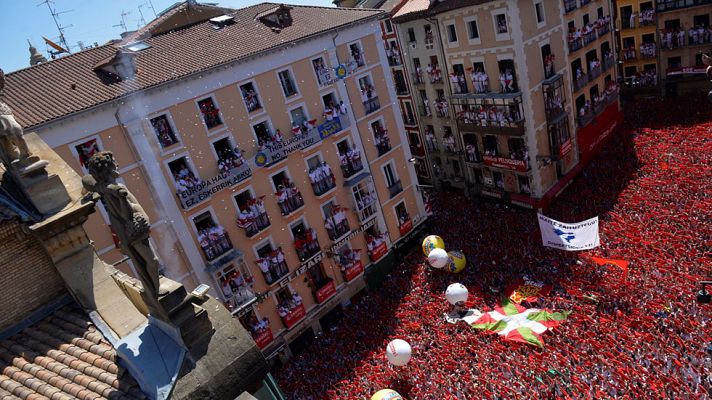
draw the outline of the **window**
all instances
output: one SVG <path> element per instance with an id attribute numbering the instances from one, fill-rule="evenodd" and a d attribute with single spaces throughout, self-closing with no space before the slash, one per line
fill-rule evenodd
<path id="1" fill-rule="evenodd" d="M 238 208 L 238 216 L 237 223 L 238 227 L 245 229 L 245 233 L 247 237 L 252 237 L 263 230 L 270 226 L 270 221 L 264 205 L 263 197 L 255 198 L 251 190 L 248 189 L 233 196 Z"/>
<path id="2" fill-rule="evenodd" d="M 519 190 L 521 194 L 530 195 L 531 193 L 530 185 L 530 181 L 528 176 L 523 176 L 519 175 L 518 178 Z"/>
<path id="3" fill-rule="evenodd" d="M 304 307 L 302 298 L 288 286 L 278 290 L 275 296 L 278 306 L 278 313 L 287 327 L 293 326 L 298 321 L 292 321 L 294 317 L 290 317 L 293 313 L 298 312 L 297 310 Z M 303 317 L 299 319 L 300 321 Z M 287 322 L 291 321 L 291 323 Z"/>
<path id="4" fill-rule="evenodd" d="M 498 145 L 497 137 L 493 135 L 483 135 L 483 143 L 484 151 L 486 156 L 499 156 Z"/>
<path id="5" fill-rule="evenodd" d="M 216 107 L 215 103 L 212 98 L 209 97 L 201 100 L 197 103 L 203 118 L 204 123 L 208 129 L 212 129 L 219 126 L 223 124 L 220 114 L 220 110 Z"/>
<path id="6" fill-rule="evenodd" d="M 451 43 L 457 42 L 457 34 L 456 29 L 454 24 L 449 24 L 448 26 L 447 24 L 448 41 Z"/>
<path id="7" fill-rule="evenodd" d="M 504 14 L 496 14 L 495 17 L 496 29 L 496 33 L 499 34 L 504 34 L 508 33 L 508 28 L 507 24 L 506 15 Z"/>
<path id="8" fill-rule="evenodd" d="M 244 328 L 251 333 L 253 339 L 257 341 L 262 335 L 266 335 L 268 341 L 264 344 L 260 340 L 258 345 L 261 346 L 271 343 L 272 338 L 269 319 L 265 317 L 260 321 L 254 310 L 250 310 L 249 312 L 239 317 L 239 319 Z"/>
<path id="9" fill-rule="evenodd" d="M 175 144 L 179 141 L 175 133 L 173 128 L 168 119 L 167 115 L 161 115 L 151 119 L 150 122 L 152 126 L 158 140 L 162 148 L 170 147 Z"/>
<path id="10" fill-rule="evenodd" d="M 584 26 L 589 25 L 590 21 L 590 18 L 588 14 L 584 14 L 582 18 Z"/>
<path id="11" fill-rule="evenodd" d="M 247 108 L 248 112 L 256 111 L 262 109 L 262 106 L 258 95 L 252 82 L 247 83 L 239 86 L 244 101 Z"/>
<path id="12" fill-rule="evenodd" d="M 376 195 L 373 186 L 372 181 L 368 180 L 365 180 L 360 182 L 352 188 L 352 192 L 360 222 L 364 222 L 377 213 L 378 208 Z"/>
<path id="13" fill-rule="evenodd" d="M 100 147 L 97 138 L 93 138 L 86 141 L 75 146 L 75 150 L 81 166 L 84 167 L 87 161 L 96 153 L 100 151 Z"/>
<path id="14" fill-rule="evenodd" d="M 469 39 L 479 39 L 479 33 L 478 29 L 477 22 L 476 20 L 472 20 L 467 23 Z"/>
<path id="15" fill-rule="evenodd" d="M 195 187 L 201 183 L 201 180 L 195 175 L 186 158 L 187 157 L 181 157 L 168 163 L 168 166 L 174 179 L 176 188 L 178 193 L 189 192 Z"/>
<path id="16" fill-rule="evenodd" d="M 416 42 L 416 38 L 414 28 L 408 28 L 407 33 L 408 31 L 408 37 L 410 42 Z"/>
<path id="17" fill-rule="evenodd" d="M 324 217 L 324 224 L 330 239 L 333 241 L 337 240 L 349 232 L 350 232 L 350 228 L 347 216 L 347 208 L 341 207 L 332 200 L 322 206 L 322 210 Z"/>
<path id="18" fill-rule="evenodd" d="M 269 125 L 268 121 L 263 121 L 252 126 L 254 132 L 257 139 L 258 146 L 274 142 L 278 140 L 276 133 L 273 133 Z"/>
<path id="19" fill-rule="evenodd" d="M 365 65 L 365 61 L 363 56 L 363 52 L 359 43 L 353 43 L 349 45 L 349 50 L 351 55 L 351 59 L 352 69 L 364 66 Z"/>
<path id="20" fill-rule="evenodd" d="M 679 57 L 669 57 L 667 61 L 668 61 L 668 68 L 679 68 L 682 66 L 681 57 L 677 56 Z"/>
<path id="21" fill-rule="evenodd" d="M 289 271 L 283 251 L 281 247 L 273 248 L 270 240 L 268 239 L 267 241 L 256 246 L 257 259 L 256 262 L 262 273 L 267 284 L 270 285 L 289 273 Z"/>
<path id="22" fill-rule="evenodd" d="M 402 185 L 395 172 L 395 169 L 392 162 L 390 162 L 383 167 L 383 171 L 385 176 L 386 182 L 389 189 L 390 197 L 392 198 L 402 191 Z"/>
<path id="23" fill-rule="evenodd" d="M 324 61 L 323 57 L 319 57 L 312 60 L 312 65 L 315 72 L 317 76 L 318 83 L 322 86 L 330 84 L 334 81 L 331 73 L 331 69 L 326 67 L 326 63 Z"/>
<path id="24" fill-rule="evenodd" d="M 604 11 L 603 7 L 598 7 L 597 10 L 597 19 L 603 19 L 604 17 Z"/>
<path id="25" fill-rule="evenodd" d="M 407 224 L 411 221 L 411 219 L 408 213 L 404 202 L 400 202 L 395 208 L 396 215 L 398 219 L 398 223 L 400 227 L 401 227 Z"/>
<path id="26" fill-rule="evenodd" d="M 318 303 L 322 303 L 335 294 L 335 290 L 325 291 L 320 290 L 332 282 L 332 279 L 326 274 L 323 263 L 319 262 L 307 270 L 307 274 L 305 274 L 304 281 L 311 290 L 313 296 L 317 301 Z"/>
<path id="27" fill-rule="evenodd" d="M 211 213 L 207 211 L 192 219 L 198 235 L 198 241 L 203 252 L 207 260 L 211 261 L 226 253 L 233 248 L 232 244 L 227 233 L 223 227 L 215 222 Z"/>
<path id="28" fill-rule="evenodd" d="M 499 172 L 493 170 L 492 175 L 492 179 L 493 177 L 495 187 L 499 188 L 500 189 L 504 189 L 504 183 L 503 174 Z"/>
<path id="29" fill-rule="evenodd" d="M 318 242 L 316 230 L 313 228 L 306 225 L 303 219 L 301 219 L 289 226 L 294 238 L 294 245 L 301 263 L 311 258 L 320 252 L 320 246 Z"/>
<path id="30" fill-rule="evenodd" d="M 291 180 L 286 170 L 277 173 L 271 176 L 272 183 L 276 191 L 275 196 L 277 199 L 278 205 L 282 214 L 286 216 L 299 209 L 304 205 L 304 199 L 299 190 Z"/>
<path id="31" fill-rule="evenodd" d="M 217 164 L 218 168 L 221 173 L 228 173 L 239 168 L 248 168 L 247 162 L 244 158 L 240 149 L 233 145 L 229 137 L 225 137 L 212 143 L 217 159 Z"/>
<path id="32" fill-rule="evenodd" d="M 365 114 L 369 114 L 376 111 L 380 109 L 380 105 L 377 94 L 371 80 L 371 77 L 367 75 L 358 79 L 359 86 L 361 93 L 362 102 L 363 102 L 365 110 Z"/>
<path id="33" fill-rule="evenodd" d="M 297 89 L 291 74 L 290 70 L 283 70 L 278 73 L 279 78 L 282 89 L 285 97 L 289 97 L 293 96 L 297 94 Z"/>
<path id="34" fill-rule="evenodd" d="M 378 151 L 378 155 L 380 156 L 388 152 L 391 148 L 390 139 L 389 140 L 388 130 L 384 128 L 382 120 L 378 120 L 370 124 L 374 137 L 374 143 Z"/>
<path id="35" fill-rule="evenodd" d="M 386 19 L 384 22 L 386 32 L 388 33 L 392 33 L 393 31 L 392 23 L 391 23 L 390 19 Z"/>
<path id="36" fill-rule="evenodd" d="M 347 138 L 336 144 L 339 155 L 342 173 L 345 179 L 347 179 L 363 169 L 363 165 L 360 151 L 357 149 L 352 147 Z"/>
<path id="37" fill-rule="evenodd" d="M 543 3 L 539 2 L 535 4 L 535 8 L 536 18 L 538 24 L 543 24 L 545 21 L 544 10 Z"/>
<path id="38" fill-rule="evenodd" d="M 306 134 L 310 127 L 308 115 L 305 112 L 304 107 L 300 106 L 289 110 L 290 118 L 292 126 L 292 133 L 296 135 L 301 134 Z"/>
<path id="39" fill-rule="evenodd" d="M 255 297 L 252 287 L 253 279 L 248 270 L 244 264 L 244 260 L 240 258 L 237 264 L 232 264 L 215 273 L 215 279 L 220 285 L 223 296 L 226 301 L 226 305 L 229 310 L 236 310 L 243 304 Z"/>
<path id="40" fill-rule="evenodd" d="M 326 162 L 322 161 L 321 156 L 318 154 L 307 159 L 308 175 L 315 195 L 320 196 L 332 189 L 336 186 L 334 175 L 330 167 Z"/>

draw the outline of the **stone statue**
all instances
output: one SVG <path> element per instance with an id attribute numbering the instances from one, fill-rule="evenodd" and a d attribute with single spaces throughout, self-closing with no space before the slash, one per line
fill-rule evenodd
<path id="1" fill-rule="evenodd" d="M 155 299 L 164 294 L 160 289 L 157 258 L 149 242 L 149 234 L 150 226 L 148 217 L 138 202 L 125 185 L 117 183 L 116 179 L 119 175 L 112 151 L 97 152 L 87 161 L 86 166 L 90 174 L 82 178 L 83 187 L 99 197 L 104 205 L 112 227 L 119 238 L 121 251 L 132 260 L 144 289 L 149 296 Z"/>
<path id="2" fill-rule="evenodd" d="M 8 164 L 16 160 L 27 158 L 31 155 L 26 143 L 23 138 L 23 129 L 16 121 L 10 108 L 7 104 L 0 102 L 0 150 L 3 162 Z M 0 90 L 4 89 L 5 79 L 4 72 L 0 68 Z"/>
<path id="3" fill-rule="evenodd" d="M 25 175 L 34 171 L 43 170 L 48 162 L 32 155 L 23 137 L 23 129 L 17 122 L 14 117 L 11 108 L 6 104 L 0 101 L 0 158 L 8 170 L 16 171 L 21 175 Z M 0 91 L 4 88 L 5 80 L 4 72 L 0 68 Z"/>

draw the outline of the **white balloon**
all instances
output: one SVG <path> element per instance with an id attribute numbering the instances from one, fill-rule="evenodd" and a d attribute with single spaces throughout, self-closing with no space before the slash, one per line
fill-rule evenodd
<path id="1" fill-rule="evenodd" d="M 386 354 L 389 363 L 395 366 L 401 366 L 406 365 L 409 361 L 411 357 L 412 351 L 411 347 L 408 342 L 401 339 L 394 339 L 387 345 Z"/>
<path id="2" fill-rule="evenodd" d="M 447 252 L 444 249 L 436 248 L 429 253 L 428 258 L 428 263 L 434 268 L 440 269 L 446 266 L 449 260 Z"/>
<path id="3" fill-rule="evenodd" d="M 447 287 L 445 294 L 447 300 L 451 305 L 456 305 L 461 302 L 463 303 L 467 301 L 469 293 L 466 287 L 460 283 L 453 283 Z"/>

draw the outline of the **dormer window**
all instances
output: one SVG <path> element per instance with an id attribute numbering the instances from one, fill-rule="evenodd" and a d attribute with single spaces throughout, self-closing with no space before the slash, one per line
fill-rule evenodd
<path id="1" fill-rule="evenodd" d="M 135 60 L 136 55 L 135 52 L 121 48 L 119 48 L 113 56 L 99 61 L 94 67 L 94 71 L 98 73 L 102 73 L 120 81 L 131 79 L 136 75 L 137 71 Z"/>
<path id="2" fill-rule="evenodd" d="M 282 4 L 278 6 L 265 11 L 257 15 L 256 19 L 260 21 L 266 25 L 272 28 L 278 30 L 290 26 L 292 23 L 291 11 L 291 7 Z"/>

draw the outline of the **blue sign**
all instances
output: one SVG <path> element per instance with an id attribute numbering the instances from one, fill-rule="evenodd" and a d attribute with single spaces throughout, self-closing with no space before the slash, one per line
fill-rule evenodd
<path id="1" fill-rule="evenodd" d="M 322 124 L 317 127 L 319 132 L 320 137 L 322 140 L 342 130 L 341 122 L 337 119 L 333 119 Z"/>

